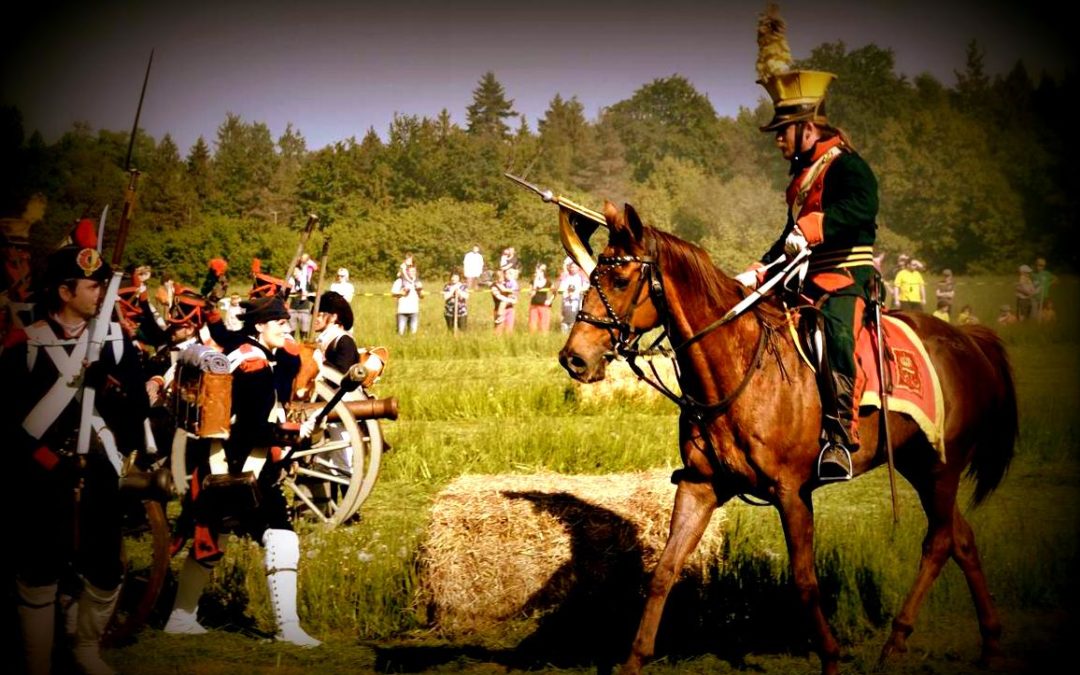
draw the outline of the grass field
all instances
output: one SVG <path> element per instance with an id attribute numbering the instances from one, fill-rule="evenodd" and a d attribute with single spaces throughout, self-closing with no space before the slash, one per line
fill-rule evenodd
<path id="1" fill-rule="evenodd" d="M 381 476 L 357 524 L 329 531 L 302 526 L 301 616 L 308 631 L 327 641 L 323 649 L 304 651 L 264 640 L 272 626 L 258 546 L 234 541 L 203 602 L 204 623 L 219 628 L 206 636 L 179 638 L 160 633 L 161 615 L 129 645 L 105 655 L 125 673 L 502 672 L 508 665 L 548 672 L 595 672 L 585 638 L 626 617 L 605 617 L 602 606 L 588 616 L 573 618 L 526 664 L 514 648 L 537 631 L 543 616 L 524 617 L 499 632 L 451 642 L 431 629 L 415 594 L 418 584 L 417 556 L 434 495 L 462 474 L 555 472 L 586 474 L 677 468 L 676 407 L 658 396 L 597 400 L 571 381 L 555 362 L 562 334 L 526 335 L 523 315 L 514 336 L 492 335 L 490 296 L 474 296 L 469 331 L 452 337 L 443 322 L 437 284 L 430 282 L 417 336 L 395 336 L 393 303 L 382 283 L 358 289 L 374 294 L 356 298 L 358 343 L 388 346 L 392 359 L 375 393 L 400 399 L 401 418 L 383 425 L 394 449 L 384 456 Z M 1020 325 L 1001 328 L 1014 365 L 1021 410 L 1021 436 L 1012 468 L 999 491 L 971 514 L 990 586 L 1005 622 L 1006 672 L 1052 672 L 1051 660 L 1066 653 L 1077 632 L 1080 495 L 1080 362 L 1080 283 L 1063 277 L 1054 291 L 1059 319 L 1054 325 Z M 646 670 L 655 673 L 809 673 L 818 671 L 788 579 L 786 552 L 775 511 L 734 502 L 729 505 L 728 556 L 703 585 L 676 589 L 658 638 L 661 658 Z M 915 573 L 925 522 L 912 491 L 901 480 L 901 524 L 892 525 L 886 472 L 880 470 L 850 484 L 829 486 L 816 492 L 818 570 L 833 626 L 846 651 L 845 672 L 871 672 L 890 623 Z M 964 673 L 973 671 L 980 638 L 966 585 L 955 564 L 947 567 L 920 615 L 908 652 L 889 669 L 899 673 Z M 1011 278 L 961 279 L 956 305 L 970 304 L 987 324 L 1011 297 Z"/>

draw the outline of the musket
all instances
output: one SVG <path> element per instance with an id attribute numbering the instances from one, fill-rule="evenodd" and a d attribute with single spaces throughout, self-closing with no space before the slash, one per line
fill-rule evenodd
<path id="1" fill-rule="evenodd" d="M 587 242 L 592 233 L 600 226 L 607 227 L 606 219 L 601 213 L 578 204 L 549 190 L 545 190 L 519 177 L 509 173 L 503 173 L 506 177 L 523 187 L 539 195 L 544 202 L 553 203 L 560 207 L 559 217 L 560 225 L 559 231 L 561 243 L 572 259 L 581 266 L 586 275 L 590 275 L 595 267 Z M 573 223 L 567 211 L 576 214 L 585 219 L 586 223 Z"/>
<path id="2" fill-rule="evenodd" d="M 329 234 L 324 241 L 320 256 L 320 263 L 319 276 L 313 305 L 311 309 L 311 316 L 309 322 L 309 329 L 306 338 L 307 342 L 314 342 L 315 327 L 314 316 L 318 311 L 319 303 L 321 299 L 323 292 L 325 277 L 325 272 L 328 261 L 328 253 L 331 241 Z"/>
<path id="3" fill-rule="evenodd" d="M 287 269 L 284 279 L 286 285 L 282 292 L 287 295 L 288 291 L 288 285 L 291 283 L 293 272 L 297 266 L 309 239 L 319 219 L 316 214 L 310 213 L 304 229 L 301 233 L 296 252 Z"/>
<path id="4" fill-rule="evenodd" d="M 112 258 L 113 273 L 97 313 L 88 324 L 89 338 L 84 369 L 98 360 L 111 322 L 123 273 L 121 263 L 135 201 L 139 172 L 131 168 L 131 159 L 140 116 L 153 58 L 152 50 L 145 73 L 125 162 L 125 171 L 129 173 L 128 185 L 125 191 L 124 202 Z M 82 385 L 82 406 L 76 447 L 77 455 L 84 456 L 88 453 L 96 390 Z M 122 474 L 120 458 L 109 456 L 110 460 L 118 474 Z"/>

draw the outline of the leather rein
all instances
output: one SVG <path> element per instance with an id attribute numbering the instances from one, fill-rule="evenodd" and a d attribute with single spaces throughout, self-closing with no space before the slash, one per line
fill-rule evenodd
<path id="1" fill-rule="evenodd" d="M 684 392 L 677 394 L 663 382 L 654 364 L 649 362 L 651 374 L 647 374 L 636 361 L 639 356 L 663 355 L 671 359 L 681 389 L 681 376 L 676 355 L 713 331 L 741 316 L 751 305 L 739 312 L 726 314 L 674 347 L 660 347 L 660 343 L 670 335 L 667 322 L 670 318 L 657 255 L 638 256 L 634 255 L 612 256 L 599 255 L 596 266 L 590 276 L 590 285 L 596 290 L 608 316 L 598 317 L 581 309 L 575 319 L 603 329 L 609 333 L 613 346 L 614 356 L 624 358 L 633 372 L 641 379 L 678 405 L 683 412 L 699 422 L 704 422 L 706 418 L 723 412 L 742 394 L 755 370 L 759 369 L 770 329 L 755 310 L 754 315 L 761 328 L 754 353 L 740 383 L 719 401 L 712 403 L 698 401 Z M 633 302 L 620 317 L 598 281 L 617 267 L 633 263 L 641 264 L 641 269 L 632 293 Z M 658 314 L 664 318 L 663 330 L 647 349 L 638 348 L 639 343 L 646 332 L 633 327 L 630 322 L 634 312 L 640 305 L 641 290 L 647 283 L 649 296 Z"/>

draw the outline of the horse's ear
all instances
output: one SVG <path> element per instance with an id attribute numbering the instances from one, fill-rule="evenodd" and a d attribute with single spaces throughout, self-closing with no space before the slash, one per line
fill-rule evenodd
<path id="1" fill-rule="evenodd" d="M 616 205 L 609 200 L 605 200 L 603 214 L 607 223 L 608 229 L 613 232 L 620 230 L 624 225 L 622 214 Z"/>
<path id="2" fill-rule="evenodd" d="M 628 203 L 624 205 L 625 213 L 625 221 L 629 228 L 633 241 L 640 242 L 643 234 L 643 225 L 640 218 L 633 207 Z"/>

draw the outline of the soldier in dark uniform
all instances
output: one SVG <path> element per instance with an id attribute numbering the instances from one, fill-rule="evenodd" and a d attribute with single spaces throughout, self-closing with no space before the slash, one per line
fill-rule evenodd
<path id="1" fill-rule="evenodd" d="M 175 603 L 164 631 L 176 634 L 198 634 L 206 631 L 196 620 L 197 603 L 213 567 L 222 555 L 222 534 L 228 531 L 246 534 L 263 545 L 271 601 L 277 624 L 276 639 L 309 648 L 321 644 L 300 628 L 296 606 L 299 541 L 288 517 L 286 501 L 280 485 L 282 467 L 274 461 L 281 457 L 276 420 L 284 421 L 282 403 L 288 401 L 299 360 L 297 345 L 288 333 L 289 313 L 280 297 L 268 297 L 245 302 L 243 341 L 228 353 L 232 378 L 232 425 L 224 448 L 223 466 L 214 472 L 212 457 L 203 462 L 193 474 L 190 507 L 194 522 L 194 543 L 181 571 Z"/>
<path id="2" fill-rule="evenodd" d="M 791 181 L 786 191 L 787 219 L 783 232 L 761 260 L 736 278 L 752 289 L 763 281 L 765 266 L 784 255 L 791 258 L 810 246 L 809 267 L 803 294 L 821 310 L 826 341 L 826 358 L 817 372 L 823 411 L 822 449 L 818 473 L 824 481 L 851 478 L 851 453 L 858 448 L 855 346 L 863 325 L 864 311 L 876 281 L 873 259 L 878 203 L 877 180 L 867 163 L 854 150 L 844 133 L 831 125 L 825 115 L 825 94 L 835 75 L 819 71 L 769 70 L 774 61 L 759 59 L 759 75 L 774 104 L 774 118 L 760 130 L 775 134 L 776 146 L 790 163 Z"/>
<path id="3" fill-rule="evenodd" d="M 9 483 L 17 509 L 8 512 L 17 545 L 8 550 L 14 559 L 18 607 L 27 671 L 45 674 L 50 673 L 58 584 L 63 572 L 71 567 L 83 581 L 78 606 L 75 662 L 84 672 L 96 674 L 114 672 L 100 657 L 99 640 L 113 612 L 123 574 L 120 556 L 122 507 L 119 491 L 120 455 L 144 447 L 143 425 L 148 405 L 138 352 L 116 323 L 111 323 L 97 362 L 85 365 L 89 339 L 88 323 L 96 314 L 111 270 L 94 248 L 68 246 L 50 255 L 39 297 L 39 320 L 9 335 L 0 360 L 0 434 L 7 446 L 14 473 Z M 75 452 L 81 417 L 81 398 L 90 387 L 96 391 L 89 450 L 84 456 Z M 109 318 L 113 308 L 104 308 L 102 315 Z"/>

